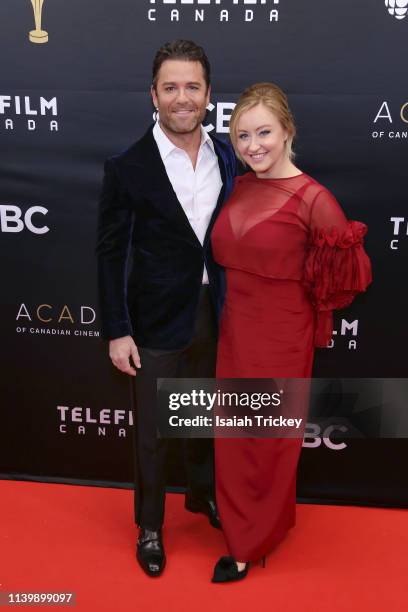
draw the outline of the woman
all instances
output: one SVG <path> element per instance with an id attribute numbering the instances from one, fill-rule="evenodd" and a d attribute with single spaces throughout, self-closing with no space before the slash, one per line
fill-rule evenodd
<path id="1" fill-rule="evenodd" d="M 363 223 L 347 220 L 333 195 L 324 187 L 293 164 L 292 145 L 296 130 L 285 93 L 273 83 L 260 83 L 249 87 L 240 97 L 230 120 L 231 139 L 238 157 L 254 171 L 236 178 L 233 193 L 218 217 L 212 235 L 214 258 L 226 269 L 227 291 L 221 322 L 217 362 L 217 378 L 309 378 L 312 372 L 314 346 L 326 347 L 332 335 L 332 309 L 346 307 L 371 281 L 371 267 L 362 243 L 367 228 Z M 215 444 L 217 503 L 230 556 L 221 558 L 215 567 L 213 582 L 225 582 L 245 578 L 250 562 L 265 556 L 295 523 L 296 471 L 302 443 L 301 438 L 269 439 L 218 439 Z"/>

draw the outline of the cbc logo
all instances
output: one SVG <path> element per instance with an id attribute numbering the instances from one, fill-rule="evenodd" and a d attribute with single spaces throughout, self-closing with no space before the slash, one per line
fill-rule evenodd
<path id="1" fill-rule="evenodd" d="M 385 4 L 388 10 L 389 14 L 395 17 L 396 19 L 400 20 L 405 18 L 408 12 L 408 0 L 385 0 Z"/>
<path id="2" fill-rule="evenodd" d="M 347 445 L 343 442 L 335 442 L 330 438 L 335 430 L 340 431 L 344 433 L 347 432 L 347 427 L 343 425 L 331 425 L 327 427 L 322 431 L 322 429 L 318 424 L 312 423 L 307 423 L 305 429 L 304 438 L 302 446 L 306 448 L 318 448 L 322 443 L 331 450 L 343 450 Z"/>
<path id="3" fill-rule="evenodd" d="M 41 217 L 38 215 L 45 215 L 49 212 L 47 209 L 41 206 L 33 206 L 28 208 L 24 214 L 20 207 L 10 204 L 8 205 L 0 205 L 0 221 L 1 231 L 7 233 L 17 233 L 23 231 L 25 228 L 35 234 L 44 234 L 49 231 L 49 227 L 41 223 Z"/>

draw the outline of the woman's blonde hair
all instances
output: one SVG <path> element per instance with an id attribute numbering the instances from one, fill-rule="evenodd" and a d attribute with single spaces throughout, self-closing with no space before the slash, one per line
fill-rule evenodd
<path id="1" fill-rule="evenodd" d="M 287 96 L 280 87 L 273 83 L 265 82 L 261 83 L 257 83 L 245 89 L 241 95 L 234 109 L 230 119 L 230 137 L 238 158 L 242 160 L 237 150 L 237 127 L 239 119 L 243 113 L 260 104 L 262 104 L 277 117 L 283 127 L 288 133 L 288 137 L 286 143 L 286 149 L 289 159 L 294 159 L 294 152 L 292 148 L 293 143 L 296 133 L 296 128 L 293 117 L 288 104 Z"/>

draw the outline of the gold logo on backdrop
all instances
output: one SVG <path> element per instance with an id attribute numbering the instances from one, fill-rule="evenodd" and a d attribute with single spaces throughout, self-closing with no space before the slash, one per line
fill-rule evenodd
<path id="1" fill-rule="evenodd" d="M 29 40 L 33 43 L 44 43 L 48 42 L 48 32 L 42 29 L 41 23 L 42 21 L 42 11 L 44 0 L 30 0 L 33 7 L 35 24 L 35 30 L 29 31 Z"/>

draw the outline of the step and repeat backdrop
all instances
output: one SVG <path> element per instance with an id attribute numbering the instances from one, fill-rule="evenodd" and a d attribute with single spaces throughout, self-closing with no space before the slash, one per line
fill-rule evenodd
<path id="1" fill-rule="evenodd" d="M 1 360 L 0 471 L 3 478 L 50 480 L 128 486 L 132 481 L 132 417 L 128 378 L 112 369 L 101 333 L 96 291 L 95 243 L 97 206 L 105 158 L 128 147 L 143 134 L 153 119 L 149 93 L 152 58 L 162 43 L 175 38 L 190 38 L 205 47 L 213 68 L 212 95 L 205 126 L 211 133 L 227 139 L 229 118 L 238 94 L 251 83 L 274 80 L 287 92 L 298 126 L 297 165 L 333 191 L 349 218 L 365 221 L 370 229 L 365 243 L 373 263 L 374 281 L 368 292 L 337 316 L 330 348 L 317 351 L 315 376 L 335 379 L 339 377 L 407 378 L 408 306 L 406 283 L 408 232 L 407 158 L 408 154 L 408 93 L 405 64 L 408 45 L 408 0 L 343 0 L 339 2 L 291 0 L 2 0 L 0 7 L 0 223 L 1 288 L 0 345 Z M 324 428 L 312 421 L 308 426 L 300 466 L 298 492 L 300 500 L 408 506 L 405 466 L 408 455 L 408 440 L 401 436 L 385 438 L 381 423 L 391 423 L 387 403 L 380 394 L 360 410 L 362 420 L 372 425 L 373 435 L 365 439 L 342 439 L 340 425 Z M 169 461 L 169 485 L 183 486 L 184 478 L 176 440 Z"/>

